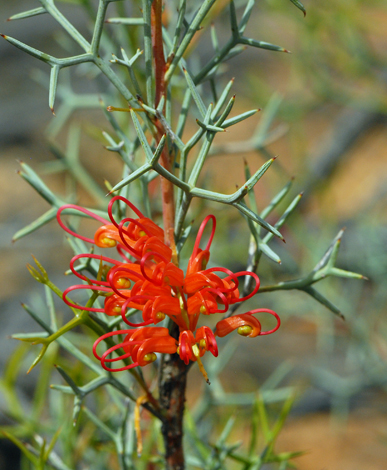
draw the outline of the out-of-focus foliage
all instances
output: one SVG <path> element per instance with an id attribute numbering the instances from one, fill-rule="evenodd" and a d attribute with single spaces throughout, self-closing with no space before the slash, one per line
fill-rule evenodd
<path id="1" fill-rule="evenodd" d="M 386 98 L 386 2 L 351 0 L 303 2 L 307 12 L 306 18 L 287 1 L 268 0 L 253 22 L 267 40 L 286 46 L 293 54 L 279 58 L 260 54 L 263 63 L 257 68 L 247 60 L 245 78 L 237 77 L 238 95 L 263 108 L 257 132 L 241 136 L 241 145 L 215 143 L 214 154 L 228 153 L 241 163 L 240 157 L 246 157 L 253 170 L 265 160 L 279 154 L 277 172 L 267 176 L 256 196 L 260 211 L 278 191 L 292 175 L 297 177 L 292 187 L 306 191 L 299 206 L 284 228 L 287 246 L 274 240 L 268 258 L 262 257 L 259 273 L 266 287 L 280 279 L 297 279 L 312 271 L 341 227 L 347 226 L 337 264 L 349 272 L 362 272 L 370 281 L 338 280 L 320 282 L 321 290 L 345 317 L 345 324 L 302 292 L 263 294 L 258 299 L 268 301 L 285 319 L 283 335 L 294 341 L 302 341 L 316 332 L 316 350 L 306 358 L 296 356 L 284 337 L 281 357 L 290 356 L 297 362 L 294 370 L 283 365 L 271 374 L 266 383 L 259 383 L 260 395 L 226 392 L 227 374 L 218 377 L 226 363 L 210 364 L 211 388 L 206 388 L 201 402 L 196 402 L 186 422 L 188 466 L 194 468 L 231 468 L 258 469 L 266 462 L 279 462 L 279 468 L 285 470 L 289 460 L 298 454 L 275 453 L 274 443 L 288 412 L 294 391 L 286 383 L 292 383 L 291 369 L 304 377 L 315 389 L 324 390 L 336 415 L 347 416 L 351 403 L 369 388 L 384 391 L 387 380 L 386 345 L 387 325 L 382 315 L 387 305 L 387 291 L 381 282 L 387 271 L 386 243 L 387 232 L 383 224 L 386 180 L 377 179 L 377 188 L 360 179 L 355 190 L 363 193 L 368 202 L 359 210 L 347 210 L 334 201 L 352 193 L 351 182 L 343 178 L 347 186 L 343 188 L 340 176 L 352 171 L 351 166 L 359 161 L 354 154 L 359 144 L 364 150 L 363 159 L 374 160 L 374 172 L 379 172 L 379 156 L 372 153 L 372 136 L 385 126 Z M 136 468 L 149 468 L 150 463 L 161 464 L 162 447 L 158 437 L 158 424 L 144 414 L 141 423 L 144 445 L 142 456 L 137 458 L 135 430 L 125 418 L 135 413 L 134 406 L 119 399 L 112 387 L 100 388 L 80 403 L 70 385 L 64 386 L 59 374 L 50 374 L 52 362 L 56 362 L 76 384 L 86 384 L 96 377 L 79 362 L 73 364 L 62 350 L 52 346 L 42 363 L 33 405 L 20 404 L 15 387 L 17 375 L 27 369 L 32 361 L 24 345 L 15 352 L 1 385 L 2 394 L 7 400 L 11 424 L 4 428 L 36 468 L 43 469 L 46 460 L 53 469 L 75 469 L 81 456 L 93 469 L 120 468 L 115 453 L 135 462 Z M 103 201 L 104 191 L 92 183 L 83 169 L 75 143 L 80 141 L 74 124 L 70 129 L 67 148 L 52 146 L 56 159 L 45 167 L 47 171 L 69 172 L 70 193 L 77 184 L 86 187 L 94 201 Z M 221 208 L 221 227 L 232 226 L 224 235 L 223 246 L 231 243 L 243 265 L 247 262 L 245 246 L 250 242 L 246 224 L 242 229 L 237 225 L 235 215 Z M 251 407 L 252 432 L 248 445 L 228 444 L 234 422 L 223 418 L 237 406 Z M 63 88 L 58 88 L 59 97 L 66 101 L 58 106 L 56 120 L 51 123 L 48 136 L 55 137 L 77 101 L 71 99 L 71 81 L 65 75 Z M 69 333 L 83 354 L 88 354 L 91 342 L 83 330 Z M 274 225 L 292 199 L 278 206 L 268 220 Z M 104 134 L 111 150 L 119 154 L 122 149 L 110 135 Z M 239 353 L 232 345 L 227 345 L 229 354 L 223 354 L 224 362 Z M 49 211 L 33 228 L 52 219 L 56 211 Z M 212 255 L 220 261 L 229 253 L 220 249 Z M 70 411 L 75 403 L 77 422 L 75 429 Z M 37 307 L 49 313 L 52 307 L 49 301 Z M 121 128 L 128 124 L 125 116 L 118 116 Z M 119 133 L 119 126 L 110 114 L 110 123 Z M 90 107 L 97 108 L 95 96 L 90 95 Z M 120 32 L 134 40 L 135 32 L 126 33 L 123 27 Z M 48 383 L 55 383 L 58 390 L 48 391 Z M 242 428 L 246 422 L 238 416 L 237 423 Z M 95 127 L 88 127 L 89 134 L 96 136 Z M 323 407 L 318 396 L 313 407 Z M 207 178 L 218 157 L 214 155 Z M 71 176 L 70 160 L 77 168 Z M 136 187 L 133 196 L 139 198 L 141 191 Z M 262 437 L 257 447 L 255 440 L 257 433 Z M 208 437 L 209 445 L 203 444 L 203 436 Z M 267 407 L 273 410 L 271 417 L 267 416 Z M 224 179 L 229 182 L 230 166 Z M 85 63 L 84 73 L 90 73 Z M 67 456 L 62 461 L 58 454 Z"/>

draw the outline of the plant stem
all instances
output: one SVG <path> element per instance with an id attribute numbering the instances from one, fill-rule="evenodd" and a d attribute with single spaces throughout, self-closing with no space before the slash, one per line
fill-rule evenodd
<path id="1" fill-rule="evenodd" d="M 185 468 L 183 448 L 183 420 L 186 384 L 186 366 L 177 354 L 165 354 L 162 358 L 159 371 L 159 383 L 160 405 L 163 416 L 162 433 L 165 447 L 166 470 L 181 470 Z M 162 0 L 153 0 L 151 8 L 151 25 L 153 56 L 155 75 L 155 107 L 156 109 L 161 99 L 165 94 L 165 61 L 162 36 Z M 175 210 L 174 203 L 174 188 L 172 182 L 161 176 L 161 188 L 163 208 L 163 217 L 165 237 L 165 243 L 171 246 L 170 235 L 174 233 Z M 173 173 L 168 145 L 165 145 L 160 158 L 161 165 L 169 172 Z M 159 141 L 165 133 L 162 123 L 157 118 L 155 122 Z M 179 339 L 179 327 L 174 323 L 170 329 L 170 333 L 174 338 Z"/>
<path id="2" fill-rule="evenodd" d="M 155 107 L 156 109 L 161 99 L 165 94 L 165 70 L 166 66 L 164 54 L 162 34 L 162 0 L 153 0 L 151 7 L 151 31 L 155 79 Z M 173 184 L 165 178 L 161 177 L 161 188 L 163 208 L 163 219 L 166 245 L 170 245 L 169 231 L 174 228 L 175 209 L 174 206 L 174 193 Z M 163 167 L 170 172 L 172 172 L 170 158 L 167 145 L 166 144 L 160 158 L 160 162 Z M 158 139 L 161 139 L 165 131 L 160 121 L 156 120 L 155 124 L 158 132 Z"/>
<path id="3" fill-rule="evenodd" d="M 188 369 L 178 354 L 166 355 L 163 356 L 160 366 L 159 381 L 160 404 L 161 408 L 164 412 L 164 420 L 161 428 L 163 436 L 165 448 L 165 452 L 166 470 L 182 470 L 185 468 L 183 447 L 183 418 L 185 402 L 186 379 Z M 174 323 L 170 335 L 178 338 L 179 334 L 179 327 Z"/>
<path id="4" fill-rule="evenodd" d="M 157 107 L 161 98 L 165 92 L 165 78 L 164 80 L 166 66 L 163 47 L 162 34 L 162 0 L 153 0 L 151 7 L 151 22 L 152 40 L 153 56 L 155 68 L 155 108 Z"/>

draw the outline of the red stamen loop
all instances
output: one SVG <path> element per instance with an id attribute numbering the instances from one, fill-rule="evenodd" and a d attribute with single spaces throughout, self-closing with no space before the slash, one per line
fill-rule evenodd
<path id="1" fill-rule="evenodd" d="M 123 354 L 119 356 L 107 359 L 106 358 L 107 356 L 121 348 L 123 348 L 128 345 L 128 340 L 123 342 L 115 345 L 109 348 L 101 357 L 101 363 L 109 362 L 110 363 L 115 362 L 129 358 L 132 354 L 132 351 L 128 352 L 126 352 Z M 134 341 L 130 343 L 140 345 L 144 342 L 142 341 Z"/>
<path id="2" fill-rule="evenodd" d="M 248 312 L 246 312 L 246 314 L 251 315 L 258 313 L 268 313 L 272 315 L 276 318 L 277 322 L 277 323 L 276 327 L 270 330 L 262 332 L 262 331 L 258 334 L 261 335 L 268 335 L 273 333 L 278 330 L 281 324 L 281 322 L 280 318 L 278 314 L 272 310 L 264 308 L 259 308 L 261 309 L 255 309 Z"/>
<path id="3" fill-rule="evenodd" d="M 111 289 L 108 288 L 103 286 L 85 285 L 75 285 L 66 289 L 63 293 L 62 297 L 64 302 L 69 306 L 76 309 L 85 311 L 96 312 L 104 312 L 104 309 L 91 307 L 81 306 L 73 303 L 67 299 L 67 296 L 69 292 L 76 290 L 82 290 L 87 289 L 95 291 L 107 292 L 111 293 Z"/>
<path id="4" fill-rule="evenodd" d="M 82 207 L 76 205 L 70 204 L 66 204 L 58 209 L 56 217 L 59 224 L 63 230 L 77 238 L 90 243 L 94 244 L 94 239 L 82 236 L 73 231 L 66 226 L 61 219 L 61 214 L 64 210 L 69 209 L 74 209 L 87 215 L 91 217 L 105 225 L 105 224 L 109 224 L 109 221 L 86 209 Z"/>
<path id="5" fill-rule="evenodd" d="M 213 267 L 215 268 L 210 268 L 203 271 L 201 272 L 205 274 L 210 273 L 219 272 L 223 272 L 229 275 L 222 281 L 228 282 L 230 278 L 234 281 L 234 286 L 230 288 L 225 288 L 227 287 L 220 288 L 221 291 L 227 293 L 233 292 L 238 289 L 239 285 L 238 275 L 239 273 L 235 274 L 230 270 L 226 268 L 220 267 Z"/>
<path id="6" fill-rule="evenodd" d="M 124 255 L 124 250 L 127 251 L 128 251 L 126 247 L 123 244 L 119 243 L 118 243 L 116 247 L 117 251 L 122 258 L 125 262 L 130 263 L 131 261 L 126 255 L 125 253 Z"/>
<path id="7" fill-rule="evenodd" d="M 135 237 L 135 234 L 130 232 L 133 232 L 133 227 L 129 226 L 127 229 L 125 226 L 126 223 L 130 222 L 130 224 L 134 225 L 140 228 L 144 233 L 148 238 L 152 237 L 153 235 L 149 228 L 147 227 L 137 219 L 129 218 L 124 218 L 120 223 L 118 227 L 121 236 L 121 232 L 123 233 L 132 240 L 136 242 L 139 238 L 143 238 L 137 236 L 137 240 Z M 128 229 L 130 228 L 131 230 Z"/>
<path id="8" fill-rule="evenodd" d="M 131 369 L 138 366 L 140 364 L 137 362 L 133 362 L 133 363 L 120 368 L 111 368 L 106 366 L 104 362 L 115 362 L 129 358 L 132 354 L 132 352 L 126 353 L 122 355 L 115 358 L 110 359 L 106 359 L 107 356 L 117 350 L 125 346 L 128 343 L 118 343 L 120 344 L 114 346 L 110 348 L 102 355 L 101 360 L 101 364 L 104 369 L 110 372 L 115 372 L 127 370 Z M 139 345 L 143 342 L 139 341 L 138 343 Z"/>
<path id="9" fill-rule="evenodd" d="M 146 301 L 144 305 L 145 305 L 149 302 L 147 301 L 153 300 L 153 297 L 144 295 L 134 295 L 136 296 L 129 297 L 122 306 L 121 311 L 121 316 L 123 321 L 130 326 L 135 327 L 139 327 L 148 325 L 154 322 L 153 321 L 152 319 L 139 323 L 133 323 L 129 321 L 126 317 L 126 313 L 129 303 L 144 300 Z"/>
<path id="10" fill-rule="evenodd" d="M 104 257 L 100 255 L 92 254 L 80 254 L 73 257 L 70 262 L 70 268 L 74 275 L 83 280 L 87 282 L 90 282 L 94 284 L 107 286 L 110 284 L 106 281 L 101 281 L 89 279 L 89 278 L 83 275 L 78 271 L 74 268 L 74 263 L 78 260 L 83 258 L 96 259 L 99 261 L 103 261 L 109 263 L 117 265 L 119 265 L 119 262 L 111 258 Z"/>
<path id="11" fill-rule="evenodd" d="M 119 226 L 115 220 L 112 213 L 112 208 L 114 204 L 117 200 L 119 200 L 123 202 L 131 209 L 132 209 L 139 218 L 144 218 L 144 215 L 127 199 L 123 197 L 118 195 L 118 196 L 113 197 L 109 203 L 108 207 L 108 211 L 109 217 L 112 223 L 118 228 L 119 228 Z"/>
<path id="12" fill-rule="evenodd" d="M 206 288 L 201 290 L 201 292 L 205 291 L 206 292 L 211 292 L 215 294 L 221 299 L 221 303 L 225 306 L 224 310 L 219 310 L 218 308 L 215 310 L 211 309 L 210 307 L 209 312 L 210 313 L 224 313 L 228 311 L 229 307 L 229 303 L 227 299 L 223 293 L 218 289 L 210 288 Z"/>
<path id="13" fill-rule="evenodd" d="M 260 286 L 260 280 L 257 274 L 254 273 L 249 271 L 243 271 L 233 274 L 238 277 L 244 275 L 248 276 L 248 275 L 253 277 L 256 283 L 255 287 L 251 293 L 244 297 L 235 299 L 230 301 L 230 304 L 233 304 L 237 302 L 242 302 L 249 299 L 255 295 L 258 291 Z"/>
<path id="14" fill-rule="evenodd" d="M 152 277 L 152 278 L 148 277 L 145 270 L 145 264 L 148 259 L 152 256 L 158 258 L 166 264 L 170 263 L 169 262 L 165 257 L 158 253 L 154 251 L 150 251 L 142 256 L 140 263 L 141 269 L 141 271 L 146 280 L 158 286 L 162 286 L 164 282 L 164 278 L 162 276 L 159 282 L 156 277 Z"/>
<path id="15" fill-rule="evenodd" d="M 109 271 L 108 279 L 109 285 L 116 295 L 126 298 L 129 296 L 124 294 L 130 294 L 130 291 L 126 290 L 123 291 L 118 289 L 116 286 L 116 278 L 122 277 L 122 273 L 127 273 L 131 275 L 127 277 L 133 281 L 132 277 L 136 277 L 134 282 L 141 281 L 145 281 L 141 274 L 131 269 L 121 266 L 123 265 L 118 265 Z M 132 265 L 135 266 L 137 265 Z"/>
<path id="16" fill-rule="evenodd" d="M 207 251 L 209 250 L 215 233 L 216 227 L 216 219 L 214 215 L 208 215 L 203 221 L 200 226 L 195 242 L 193 250 L 191 257 L 191 260 L 195 258 L 199 252 L 199 246 L 205 228 L 210 219 L 211 221 L 212 219 L 212 228 L 209 240 L 205 249 Z"/>
<path id="17" fill-rule="evenodd" d="M 121 239 L 123 244 L 126 248 L 130 255 L 137 259 L 141 258 L 141 252 L 137 250 L 133 247 L 128 244 L 127 238 L 129 238 L 133 243 L 134 246 L 135 242 L 136 241 L 131 240 L 129 236 L 128 232 L 124 227 L 123 225 L 129 220 L 135 222 L 135 219 L 131 219 L 130 218 L 122 220 L 118 226 L 119 235 Z"/>
<path id="18" fill-rule="evenodd" d="M 103 359 L 97 354 L 96 350 L 100 342 L 105 340 L 107 338 L 117 335 L 127 335 L 126 340 L 124 343 L 126 344 L 131 335 L 134 333 L 134 330 L 116 330 L 104 334 L 95 341 L 93 347 L 93 353 L 95 357 L 99 360 Z"/>

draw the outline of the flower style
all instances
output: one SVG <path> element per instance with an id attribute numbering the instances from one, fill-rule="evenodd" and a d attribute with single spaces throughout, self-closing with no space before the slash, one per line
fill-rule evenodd
<path id="1" fill-rule="evenodd" d="M 79 206 L 68 204 L 58 210 L 57 219 L 62 228 L 73 236 L 102 248 L 115 248 L 121 260 L 90 253 L 81 254 L 73 257 L 70 263 L 70 268 L 74 275 L 85 283 L 69 287 L 63 294 L 63 299 L 70 307 L 81 308 L 67 297 L 75 290 L 91 290 L 105 297 L 103 307 L 81 307 L 84 311 L 101 312 L 109 316 L 118 316 L 133 329 L 111 331 L 101 336 L 94 344 L 93 353 L 106 371 L 120 371 L 146 365 L 156 360 L 156 353 L 178 354 L 187 366 L 190 361 L 197 361 L 201 370 L 206 377 L 200 358 L 208 351 L 218 357 L 217 337 L 223 337 L 235 330 L 242 336 L 254 337 L 273 333 L 280 327 L 280 318 L 274 311 L 262 308 L 224 318 L 217 323 L 215 333 L 207 326 L 197 327 L 199 319 L 202 315 L 226 313 L 231 305 L 247 300 L 257 293 L 260 283 L 258 276 L 254 272 L 242 271 L 235 273 L 223 267 L 207 268 L 212 243 L 216 227 L 216 218 L 212 215 L 207 216 L 201 224 L 188 265 L 186 275 L 177 265 L 177 255 L 173 240 L 170 248 L 164 241 L 164 231 L 151 220 L 143 215 L 131 202 L 121 196 L 114 196 L 108 206 L 109 221 Z M 96 231 L 93 239 L 79 235 L 65 225 L 60 216 L 67 209 L 75 209 L 93 218 L 102 224 Z M 104 279 L 90 279 L 76 269 L 75 262 L 89 259 L 96 259 L 103 263 Z M 113 206 L 117 201 L 123 202 L 136 214 L 137 218 L 125 217 L 118 224 L 113 215 Z M 274 316 L 277 321 L 276 327 L 268 331 L 262 331 L 260 321 L 253 315 L 264 311 Z M 252 276 L 256 286 L 249 295 L 241 297 L 238 289 L 240 276 Z M 180 332 L 178 340 L 170 336 L 167 328 L 158 326 L 167 316 L 178 325 Z M 123 337 L 123 340 L 108 349 L 101 356 L 96 352 L 99 343 L 113 337 Z M 133 323 L 127 317 L 128 309 L 136 309 L 142 312 L 142 323 Z M 204 230 L 210 221 L 212 225 L 210 237 L 204 250 L 199 247 Z M 124 367 L 113 368 L 109 365 L 123 359 Z"/>

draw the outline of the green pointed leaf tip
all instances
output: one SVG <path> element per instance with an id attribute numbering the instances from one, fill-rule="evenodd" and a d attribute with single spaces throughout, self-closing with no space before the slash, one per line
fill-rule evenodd
<path id="1" fill-rule="evenodd" d="M 33 255 L 32 256 L 39 270 L 29 264 L 26 265 L 28 270 L 34 279 L 41 283 L 46 284 L 49 280 L 46 270 L 43 267 Z"/>
<path id="2" fill-rule="evenodd" d="M 38 7 L 40 8 L 37 8 L 20 13 L 13 15 L 7 19 L 7 21 L 11 21 L 23 19 L 28 18 L 42 14 L 47 13 L 46 9 L 42 7 Z"/>
<path id="3" fill-rule="evenodd" d="M 295 6 L 303 12 L 305 18 L 306 14 L 306 10 L 303 4 L 298 0 L 290 0 Z"/>

